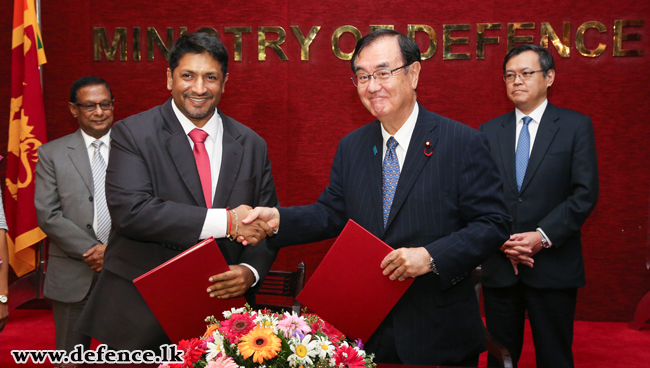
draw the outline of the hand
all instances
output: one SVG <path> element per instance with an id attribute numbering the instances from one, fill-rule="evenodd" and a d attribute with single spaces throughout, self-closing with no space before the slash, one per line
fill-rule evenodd
<path id="1" fill-rule="evenodd" d="M 2 332 L 7 322 L 8 318 L 8 304 L 0 304 L 0 332 Z"/>
<path id="2" fill-rule="evenodd" d="M 280 216 L 279 212 L 277 208 L 261 207 L 257 207 L 252 210 L 242 222 L 245 224 L 249 224 L 255 221 L 264 221 L 271 230 L 271 234 L 266 233 L 270 236 L 274 235 L 273 234 L 273 230 L 278 230 L 280 222 Z M 238 241 L 242 242 L 243 245 L 248 245 L 248 242 L 239 236 Z"/>
<path id="3" fill-rule="evenodd" d="M 103 267 L 104 254 L 107 244 L 99 244 L 96 245 L 85 253 L 83 255 L 85 263 L 95 272 L 100 272 Z"/>
<path id="4" fill-rule="evenodd" d="M 255 280 L 255 278 L 252 272 L 248 267 L 240 265 L 230 265 L 230 271 L 215 275 L 209 278 L 209 281 L 215 283 L 208 287 L 207 291 L 212 298 L 226 299 L 241 296 L 249 289 Z"/>
<path id="5" fill-rule="evenodd" d="M 536 231 L 521 233 L 511 235 L 509 240 L 505 242 L 501 249 L 511 261 L 514 261 L 513 266 L 515 266 L 515 274 L 519 274 L 516 268 L 516 264 L 523 264 L 532 268 L 534 265 L 534 261 L 533 256 L 542 249 L 541 235 Z"/>
<path id="6" fill-rule="evenodd" d="M 252 208 L 252 207 L 245 205 L 241 205 L 234 209 L 237 215 L 233 215 L 231 219 L 233 222 L 238 221 L 237 226 L 233 223 L 230 227 L 230 235 L 237 237 L 237 241 L 241 242 L 245 245 L 251 244 L 252 245 L 256 245 L 267 236 L 273 235 L 273 231 L 269 225 L 265 221 L 259 220 L 250 221 L 246 223 L 242 222 L 249 214 Z"/>
<path id="7" fill-rule="evenodd" d="M 429 267 L 430 254 L 425 248 L 420 247 L 418 248 L 400 248 L 393 251 L 385 257 L 381 264 L 381 268 L 384 269 L 383 275 L 390 275 L 390 280 L 400 279 L 398 281 L 403 281 L 410 277 L 414 278 L 432 271 Z"/>

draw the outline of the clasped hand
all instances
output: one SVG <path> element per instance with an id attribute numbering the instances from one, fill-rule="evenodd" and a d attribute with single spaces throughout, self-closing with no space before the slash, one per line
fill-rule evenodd
<path id="1" fill-rule="evenodd" d="M 505 242 L 500 249 L 510 260 L 514 269 L 515 274 L 518 275 L 518 264 L 522 264 L 532 268 L 534 265 L 534 261 L 533 256 L 542 249 L 542 244 L 541 235 L 536 231 L 531 232 L 519 233 L 510 236 L 509 240 Z"/>
<path id="2" fill-rule="evenodd" d="M 263 219 L 259 219 L 255 217 L 251 218 L 252 207 L 245 205 L 240 205 L 240 206 L 231 211 L 229 223 L 229 234 L 244 245 L 256 245 L 267 236 L 273 235 L 273 228 Z"/>

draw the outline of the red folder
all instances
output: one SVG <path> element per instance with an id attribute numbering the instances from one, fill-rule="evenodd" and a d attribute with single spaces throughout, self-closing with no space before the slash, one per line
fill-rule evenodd
<path id="1" fill-rule="evenodd" d="M 355 339 L 359 338 L 366 342 L 415 279 L 410 278 L 404 281 L 391 281 L 388 276 L 384 276 L 380 267 L 381 261 L 394 249 L 351 220 L 350 220 L 303 289 L 297 299 L 315 313 L 338 329 L 349 338 Z"/>
<path id="2" fill-rule="evenodd" d="M 233 298 L 224 300 L 210 297 L 206 290 L 211 284 L 208 280 L 211 276 L 225 272 L 230 270 L 215 240 L 211 237 L 203 241 L 175 257 L 132 281 L 172 342 L 176 343 L 182 339 L 188 339 L 202 336 L 206 329 L 205 317 L 213 315 L 221 320 L 222 311 L 243 307 L 246 302 L 244 297 Z"/>

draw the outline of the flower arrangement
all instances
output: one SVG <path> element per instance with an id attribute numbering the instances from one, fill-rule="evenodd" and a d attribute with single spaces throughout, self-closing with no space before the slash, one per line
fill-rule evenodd
<path id="1" fill-rule="evenodd" d="M 299 316 L 294 313 L 277 314 L 267 310 L 254 311 L 247 303 L 245 307 L 223 312 L 224 320 L 220 321 L 213 316 L 206 318 L 208 326 L 203 337 L 180 341 L 177 346 L 183 353 L 183 362 L 159 366 L 159 368 L 325 368 L 375 368 L 374 355 L 366 355 L 360 340 L 353 342 L 348 341 L 333 328 L 315 315 Z"/>

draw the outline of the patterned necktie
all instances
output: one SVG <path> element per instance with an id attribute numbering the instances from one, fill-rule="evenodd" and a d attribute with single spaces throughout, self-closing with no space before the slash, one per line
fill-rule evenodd
<path id="1" fill-rule="evenodd" d="M 518 190 L 521 191 L 521 189 L 526 171 L 529 159 L 530 145 L 530 135 L 528 127 L 530 122 L 532 118 L 526 115 L 523 119 L 523 125 L 517 146 L 516 153 L 516 177 Z"/>
<path id="2" fill-rule="evenodd" d="M 388 219 L 396 188 L 399 179 L 400 171 L 399 162 L 396 155 L 395 149 L 398 144 L 394 137 L 390 137 L 386 144 L 388 146 L 383 164 L 383 215 L 384 227 L 385 227 Z"/>
<path id="3" fill-rule="evenodd" d="M 204 143 L 208 136 L 208 133 L 200 129 L 194 129 L 188 134 L 194 143 L 193 151 L 202 186 L 204 196 L 207 208 L 212 208 L 212 197 L 211 170 L 209 157 Z"/>
<path id="4" fill-rule="evenodd" d="M 91 168 L 93 178 L 94 192 L 94 200 L 96 208 L 97 220 L 97 225 L 96 234 L 97 238 L 101 243 L 105 244 L 107 243 L 111 227 L 111 220 L 106 201 L 105 188 L 106 164 L 103 157 L 100 152 L 100 148 L 104 143 L 100 140 L 96 140 L 90 144 L 94 147 L 94 153 Z"/>

